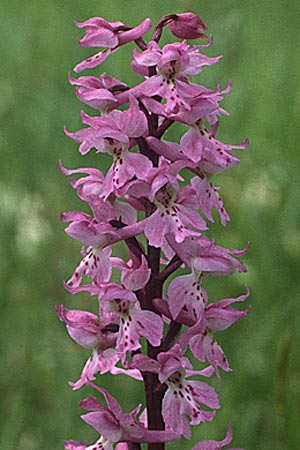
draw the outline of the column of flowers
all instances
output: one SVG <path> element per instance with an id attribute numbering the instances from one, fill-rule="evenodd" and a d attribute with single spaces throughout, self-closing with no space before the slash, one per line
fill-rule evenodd
<path id="1" fill-rule="evenodd" d="M 149 18 L 134 28 L 119 22 L 109 22 L 98 16 L 76 25 L 86 31 L 79 44 L 88 47 L 100 47 L 100 51 L 77 65 L 74 72 L 97 67 L 122 46 L 130 42 L 136 43 L 130 68 L 142 77 L 141 83 L 132 87 L 109 75 L 69 77 L 79 100 L 97 110 L 93 116 L 82 113 L 84 128 L 75 132 L 64 130 L 66 134 L 80 144 L 79 151 L 83 156 L 95 148 L 98 167 L 69 170 L 60 163 L 60 169 L 69 179 L 79 198 L 89 206 L 90 213 L 72 211 L 61 214 L 61 221 L 69 223 L 65 232 L 83 245 L 80 262 L 64 287 L 73 294 L 87 290 L 97 303 L 98 314 L 57 305 L 58 318 L 65 322 L 70 338 L 91 352 L 77 381 L 70 383 L 74 390 L 88 385 L 95 395 L 83 400 L 80 405 L 86 412 L 81 418 L 99 433 L 99 439 L 92 445 L 72 440 L 65 441 L 65 449 L 72 450 L 112 449 L 115 445 L 124 449 L 138 449 L 142 443 L 147 443 L 150 450 L 162 450 L 166 442 L 191 437 L 191 427 L 212 420 L 220 407 L 219 396 L 209 382 L 210 376 L 220 377 L 220 370 L 231 371 L 229 363 L 221 347 L 215 339 L 214 333 L 227 328 L 247 314 L 250 309 L 238 310 L 231 305 L 247 300 L 248 290 L 240 297 L 211 302 L 205 288 L 205 281 L 208 276 L 218 277 L 247 271 L 238 258 L 247 250 L 226 249 L 206 237 L 205 232 L 213 220 L 212 209 L 216 209 L 224 227 L 230 218 L 219 195 L 220 187 L 213 186 L 214 175 L 238 164 L 240 160 L 231 153 L 231 149 L 246 149 L 248 140 L 239 145 L 225 144 L 216 138 L 219 117 L 227 112 L 219 105 L 224 95 L 230 91 L 231 85 L 222 91 L 220 86 L 212 90 L 194 82 L 194 76 L 200 74 L 204 67 L 216 64 L 221 57 L 206 57 L 201 51 L 211 45 L 212 39 L 203 44 L 191 45 L 186 40 L 207 39 L 204 22 L 193 13 L 164 15 L 155 27 L 151 40 L 147 44 L 143 37 L 153 26 Z M 140 405 L 130 412 L 124 412 L 116 399 L 101 386 L 101 374 L 108 373 L 132 377 L 145 386 L 145 406 Z M 223 441 L 202 440 L 192 450 L 217 450 L 230 443 L 232 435 L 230 425 Z M 176 143 L 166 140 L 165 132 L 180 123 L 184 131 Z M 160 47 L 159 41 L 166 26 L 179 41 Z M 115 255 L 114 244 L 121 241 L 125 242 L 126 258 Z M 108 154 L 112 165 L 105 174 L 101 170 L 103 154 Z M 187 350 L 191 351 L 196 362 L 195 368 L 185 354 Z M 175 276 L 179 267 L 186 270 Z"/>

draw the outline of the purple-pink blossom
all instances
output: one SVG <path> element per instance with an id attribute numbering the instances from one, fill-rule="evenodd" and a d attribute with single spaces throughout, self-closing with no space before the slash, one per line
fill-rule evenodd
<path id="1" fill-rule="evenodd" d="M 163 321 L 158 315 L 151 311 L 147 310 L 141 308 L 136 296 L 132 291 L 112 283 L 99 292 L 99 299 L 101 311 L 108 313 L 113 313 L 120 318 L 120 327 L 116 342 L 116 349 L 122 362 L 124 362 L 127 353 L 138 349 L 142 346 L 139 341 L 141 337 L 145 337 L 154 346 L 159 346 L 163 332 Z"/>
<path id="2" fill-rule="evenodd" d="M 115 398 L 106 390 L 90 383 L 91 386 L 104 395 L 107 406 L 101 404 L 96 397 L 90 397 L 82 401 L 80 405 L 84 410 L 92 411 L 81 416 L 83 420 L 96 429 L 98 433 L 110 442 L 144 442 L 148 443 L 155 442 L 168 442 L 176 439 L 180 436 L 178 432 L 159 430 L 149 430 L 144 426 L 142 422 L 137 419 L 137 415 L 140 411 L 141 405 L 129 413 L 123 413 L 121 406 Z"/>
<path id="3" fill-rule="evenodd" d="M 175 114 L 184 111 L 190 111 L 191 107 L 189 103 L 191 99 L 201 95 L 202 91 L 201 86 L 190 81 L 191 77 L 201 72 L 203 66 L 209 66 L 217 63 L 221 57 L 211 58 L 204 55 L 199 52 L 202 46 L 189 47 L 185 41 L 181 43 L 168 44 L 161 49 L 155 41 L 151 41 L 145 51 L 141 53 L 134 51 L 134 60 L 131 67 L 138 73 L 147 77 L 149 67 L 156 67 L 156 75 L 149 78 L 140 85 L 134 89 L 134 93 L 148 97 L 152 97 L 158 95 L 166 100 L 164 111 L 166 115 Z"/>
<path id="4" fill-rule="evenodd" d="M 103 50 L 91 57 L 76 65 L 74 69 L 75 72 L 80 72 L 86 69 L 95 67 L 100 64 L 112 53 L 118 49 L 118 47 L 127 43 L 141 38 L 151 27 L 151 19 L 145 19 L 141 24 L 134 28 L 129 27 L 120 21 L 116 22 L 110 22 L 100 17 L 94 17 L 81 23 L 75 22 L 76 26 L 80 28 L 85 28 L 85 36 L 77 42 L 81 45 L 88 47 L 102 47 Z"/>

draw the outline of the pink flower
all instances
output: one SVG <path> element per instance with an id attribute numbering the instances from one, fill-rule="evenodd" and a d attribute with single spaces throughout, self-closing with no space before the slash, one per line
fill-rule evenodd
<path id="1" fill-rule="evenodd" d="M 62 173 L 67 176 L 70 176 L 74 174 L 78 174 L 82 173 L 88 175 L 75 180 L 74 178 L 70 178 L 69 181 L 72 187 L 77 190 L 78 196 L 85 201 L 94 199 L 98 199 L 101 192 L 105 176 L 99 169 L 93 168 L 88 168 L 68 169 L 64 167 L 61 161 L 59 161 L 59 168 Z"/>
<path id="2" fill-rule="evenodd" d="M 169 352 L 160 353 L 157 358 L 161 365 L 159 380 L 166 383 L 168 388 L 163 399 L 162 412 L 165 424 L 169 426 L 174 430 L 177 430 L 186 437 L 190 438 L 190 429 L 189 425 L 196 425 L 205 421 L 212 421 L 215 414 L 214 411 L 206 411 L 200 408 L 199 404 L 204 404 L 210 408 L 217 409 L 220 407 L 218 397 L 214 389 L 206 383 L 198 381 L 186 381 L 187 376 L 197 374 L 207 375 L 207 371 L 193 371 L 191 364 L 187 358 L 182 356 L 183 352 L 179 345 L 175 345 Z M 186 416 L 190 417 L 189 422 Z"/>
<path id="3" fill-rule="evenodd" d="M 235 149 L 243 149 L 248 147 L 248 140 L 245 140 L 242 144 L 238 145 L 225 144 L 222 142 L 214 138 L 213 134 L 208 132 L 203 126 L 201 122 L 197 126 L 191 127 L 189 131 L 183 136 L 180 143 L 182 152 L 190 159 L 195 162 L 202 160 L 203 169 L 208 173 L 216 173 L 220 170 L 213 168 L 214 159 L 217 163 L 219 159 L 222 161 L 222 156 L 228 156 L 228 150 Z M 228 162 L 229 165 L 230 160 Z"/>
<path id="4" fill-rule="evenodd" d="M 163 321 L 158 315 L 151 311 L 147 310 L 142 310 L 135 294 L 132 292 L 116 284 L 111 283 L 99 290 L 99 295 L 100 309 L 106 312 L 114 313 L 120 317 L 120 326 L 116 343 L 116 349 L 121 361 L 125 362 L 126 352 L 131 352 L 140 348 L 141 346 L 139 339 L 144 336 L 154 347 L 160 345 L 163 332 Z"/>
<path id="5" fill-rule="evenodd" d="M 223 446 L 227 445 L 231 442 L 232 438 L 232 433 L 231 426 L 229 426 L 227 431 L 226 436 L 223 441 L 208 440 L 202 441 L 198 443 L 194 446 L 192 450 L 220 450 L 224 447 Z M 243 449 L 234 448 L 230 449 L 227 450 L 241 450 Z"/>
<path id="6" fill-rule="evenodd" d="M 80 406 L 90 412 L 81 416 L 83 420 L 94 428 L 98 433 L 111 442 L 116 442 L 159 443 L 172 441 L 178 438 L 179 434 L 173 431 L 155 430 L 148 430 L 136 417 L 140 409 L 140 405 L 128 414 L 124 413 L 116 399 L 112 396 L 104 389 L 90 383 L 90 385 L 103 394 L 106 400 L 107 407 L 103 406 L 95 397 L 90 397 L 81 402 Z"/>
<path id="7" fill-rule="evenodd" d="M 196 95 L 186 99 L 186 100 L 189 105 L 190 109 L 180 109 L 176 112 L 170 112 L 166 113 L 164 105 L 160 102 L 158 98 L 148 97 L 141 95 L 141 99 L 143 103 L 151 112 L 182 123 L 191 126 L 196 126 L 201 119 L 207 118 L 208 121 L 211 127 L 215 127 L 218 121 L 218 117 L 222 114 L 229 115 L 228 112 L 219 106 L 219 102 L 223 99 L 223 95 L 229 92 L 231 88 L 231 83 L 229 83 L 227 88 L 222 91 L 219 85 L 216 90 L 212 90 L 208 89 L 203 86 L 198 86 L 198 91 Z M 130 92 L 134 94 L 135 90 L 139 87 L 130 90 Z"/>
<path id="8" fill-rule="evenodd" d="M 157 362 L 144 355 L 134 355 L 132 366 L 138 368 L 142 371 L 158 373 L 159 382 L 167 384 L 167 389 L 163 398 L 162 405 L 162 413 L 165 425 L 189 439 L 191 432 L 190 425 L 196 425 L 205 421 L 212 421 L 215 414 L 215 411 L 205 411 L 198 405 L 203 404 L 210 408 L 217 409 L 220 407 L 218 397 L 214 389 L 206 383 L 198 381 L 186 380 L 187 377 L 195 375 L 210 376 L 214 370 L 210 367 L 200 371 L 194 371 L 190 362 L 187 358 L 183 356 L 183 348 L 176 344 L 170 351 L 158 353 Z"/>
<path id="9" fill-rule="evenodd" d="M 177 174 L 184 164 L 179 161 L 170 165 L 167 161 L 162 160 L 160 167 L 149 172 L 149 179 L 151 179 L 151 188 L 148 197 L 157 207 L 156 211 L 149 217 L 144 230 L 146 236 L 150 244 L 156 247 L 162 247 L 165 236 L 170 233 L 174 236 L 176 242 L 183 242 L 186 237 L 191 236 L 198 236 L 199 230 L 203 230 L 207 229 L 206 224 L 197 211 L 197 207 L 193 206 L 188 198 L 181 194 L 177 178 L 181 178 Z"/>
<path id="10" fill-rule="evenodd" d="M 193 177 L 190 182 L 195 194 L 196 200 L 203 213 L 210 221 L 214 222 L 211 212 L 212 208 L 216 208 L 219 213 L 221 220 L 222 225 L 225 226 L 227 222 L 230 218 L 227 212 L 224 207 L 223 203 L 218 193 L 221 187 L 214 187 L 210 181 L 206 177 L 202 179 L 199 177 Z"/>
<path id="11" fill-rule="evenodd" d="M 248 247 L 242 250 L 229 249 L 216 245 L 214 241 L 208 240 L 205 236 L 193 237 L 189 237 L 184 241 L 184 245 L 177 243 L 173 237 L 170 234 L 167 238 L 170 245 L 187 267 L 191 269 L 202 273 L 206 275 L 223 276 L 229 275 L 233 273 L 235 268 L 238 272 L 246 272 L 246 268 L 237 258 L 245 253 L 248 249 Z"/>
<path id="12" fill-rule="evenodd" d="M 85 76 L 75 79 L 69 76 L 69 80 L 71 84 L 80 86 L 76 90 L 76 94 L 79 100 L 96 109 L 104 113 L 108 113 L 109 111 L 113 110 L 117 102 L 117 100 L 111 91 L 105 87 L 105 85 L 102 80 L 96 77 L 90 76 Z M 119 82 L 121 87 L 121 82 Z"/>
<path id="13" fill-rule="evenodd" d="M 60 161 L 59 163 L 59 167 L 62 173 L 68 176 L 79 173 L 87 174 L 88 175 L 75 180 L 74 178 L 70 178 L 69 180 L 72 187 L 77 190 L 78 197 L 88 203 L 94 214 L 95 219 L 100 223 L 103 222 L 107 222 L 111 220 L 120 220 L 125 224 L 133 224 L 136 222 L 137 218 L 136 210 L 132 206 L 125 202 L 121 202 L 112 196 L 106 201 L 103 200 L 101 196 L 102 195 L 103 185 L 105 177 L 100 170 L 92 168 L 82 168 L 70 170 L 64 167 Z"/>
<path id="14" fill-rule="evenodd" d="M 78 389 L 89 380 L 95 380 L 95 373 L 105 373 L 109 371 L 115 366 L 119 359 L 116 352 L 113 348 L 117 338 L 118 324 L 112 324 L 108 327 L 101 323 L 98 317 L 91 313 L 84 311 L 74 310 L 70 310 L 61 305 L 56 307 L 56 311 L 60 319 L 66 323 L 68 332 L 71 338 L 81 346 L 93 350 L 92 356 L 88 360 L 78 381 L 70 384 L 74 389 Z M 114 332 L 109 331 L 111 328 Z"/>
<path id="15" fill-rule="evenodd" d="M 225 144 L 220 141 L 215 140 L 213 144 L 220 144 L 214 146 L 210 145 L 206 146 L 206 145 L 203 146 L 201 141 L 196 141 L 196 147 L 192 144 L 191 144 L 195 151 L 195 158 L 199 161 L 197 162 L 193 161 L 188 155 L 184 153 L 182 147 L 175 143 L 170 143 L 156 138 L 152 136 L 146 138 L 147 141 L 152 149 L 158 154 L 163 156 L 172 162 L 175 161 L 185 159 L 190 162 L 190 164 L 186 163 L 186 167 L 190 166 L 191 170 L 196 171 L 203 177 L 203 173 L 208 175 L 215 174 L 235 166 L 235 165 L 239 164 L 239 159 L 228 152 L 233 148 L 243 149 L 247 148 L 249 141 L 245 140 L 242 144 L 236 146 Z M 189 148 L 188 145 L 184 145 L 185 149 Z M 199 154 L 201 154 L 201 159 L 199 155 Z"/>
<path id="16" fill-rule="evenodd" d="M 146 257 L 142 255 L 141 263 L 133 254 L 132 258 L 122 270 L 122 274 L 121 281 L 125 288 L 131 291 L 137 291 L 145 287 L 149 280 L 151 274 L 151 270 L 148 265 Z"/>
<path id="17" fill-rule="evenodd" d="M 120 235 L 111 225 L 105 222 L 99 222 L 93 217 L 88 214 L 75 211 L 69 212 L 61 213 L 60 218 L 62 222 L 72 222 L 65 230 L 67 234 L 85 245 L 90 245 L 101 248 L 109 245 L 112 243 L 122 239 Z"/>
<path id="18" fill-rule="evenodd" d="M 102 188 L 101 196 L 105 201 L 113 191 L 118 197 L 118 190 L 135 176 L 139 179 L 145 179 L 149 171 L 152 167 L 151 161 L 145 156 L 139 153 L 129 152 L 129 149 L 134 146 L 135 142 L 134 138 L 140 137 L 147 133 L 148 126 L 145 114 L 139 109 L 137 100 L 131 96 L 129 109 L 123 112 L 117 111 L 113 111 L 108 115 L 104 117 L 90 117 L 83 114 L 83 121 L 91 127 L 72 133 L 66 132 L 66 134 L 81 143 L 80 150 L 81 154 L 86 154 L 92 147 L 96 148 L 98 152 L 107 153 L 113 155 L 113 163 L 106 176 Z"/>
<path id="19" fill-rule="evenodd" d="M 145 114 L 139 109 L 137 100 L 131 96 L 129 109 L 125 111 L 113 111 L 105 116 L 98 116 L 92 117 L 82 112 L 82 122 L 89 125 L 91 127 L 72 133 L 66 131 L 66 134 L 78 142 L 82 143 L 79 150 L 81 154 L 87 154 L 92 147 L 96 148 L 98 152 L 107 152 L 110 150 L 105 147 L 113 140 L 120 143 L 120 144 L 129 146 L 131 138 L 136 138 L 145 135 L 148 129 L 148 126 Z"/>
<path id="20" fill-rule="evenodd" d="M 90 276 L 94 284 L 99 284 L 110 279 L 113 265 L 109 256 L 111 251 L 109 248 L 103 249 L 104 247 L 117 240 L 121 239 L 112 226 L 107 224 L 106 222 L 98 223 L 90 216 L 84 213 L 71 212 L 61 214 L 61 221 L 72 221 L 70 225 L 65 230 L 67 234 L 88 246 L 87 251 L 83 248 L 82 253 L 82 259 L 80 263 L 76 268 L 72 276 L 67 283 L 76 289 L 81 283 L 83 275 Z"/>
<path id="21" fill-rule="evenodd" d="M 121 22 L 109 22 L 102 18 L 98 17 L 94 17 L 82 23 L 74 22 L 78 28 L 85 28 L 86 34 L 82 39 L 78 41 L 80 45 L 88 47 L 103 47 L 104 50 L 78 64 L 74 69 L 75 72 L 80 72 L 85 69 L 95 67 L 103 62 L 110 54 L 118 49 L 118 47 L 127 43 L 138 39 L 146 33 L 148 32 L 152 25 L 151 20 L 146 18 L 141 24 L 134 28 L 129 27 Z"/>
<path id="22" fill-rule="evenodd" d="M 206 292 L 202 286 L 202 278 L 201 274 L 194 273 L 188 275 L 178 276 L 172 280 L 168 288 L 168 302 L 169 310 L 173 319 L 177 318 L 184 307 L 188 315 L 196 321 L 201 318 L 207 301 L 207 296 Z"/>
<path id="23" fill-rule="evenodd" d="M 113 265 L 109 256 L 110 254 L 110 249 L 108 248 L 102 250 L 99 248 L 88 247 L 86 252 L 83 248 L 82 252 L 83 258 L 79 264 L 76 268 L 71 278 L 67 282 L 68 285 L 72 287 L 72 289 L 77 288 L 81 285 L 83 275 L 87 276 L 92 278 L 92 283 L 98 285 L 104 282 L 109 281 L 112 273 L 112 269 Z"/>
<path id="24" fill-rule="evenodd" d="M 211 364 L 219 378 L 221 378 L 217 367 L 221 367 L 224 371 L 231 371 L 230 367 L 222 349 L 213 337 L 213 333 L 219 331 L 226 329 L 234 323 L 240 320 L 249 313 L 249 308 L 244 311 L 239 311 L 229 305 L 235 302 L 243 302 L 248 298 L 249 292 L 247 288 L 246 294 L 237 298 L 225 299 L 207 306 L 201 318 L 182 335 L 180 339 L 180 344 L 185 348 L 188 344 L 194 356 L 199 360 L 203 362 L 206 361 Z"/>
<path id="25" fill-rule="evenodd" d="M 165 111 L 165 115 L 176 114 L 182 111 L 187 111 L 192 110 L 188 100 L 202 93 L 202 88 L 198 85 L 190 82 L 190 77 L 201 72 L 203 66 L 209 66 L 218 62 L 221 57 L 211 58 L 199 53 L 199 49 L 204 47 L 200 46 L 189 47 L 186 42 L 169 44 L 165 46 L 161 49 L 156 42 L 151 41 L 145 51 L 141 53 L 134 50 L 134 59 L 132 66 L 135 71 L 145 76 L 148 76 L 148 68 L 156 66 L 157 74 L 151 77 L 142 83 L 133 90 L 134 95 L 142 95 L 148 97 L 152 97 L 158 95 L 166 99 Z"/>

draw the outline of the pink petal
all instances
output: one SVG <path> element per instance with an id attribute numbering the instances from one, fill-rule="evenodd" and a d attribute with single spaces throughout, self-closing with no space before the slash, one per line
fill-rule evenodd
<path id="1" fill-rule="evenodd" d="M 210 273 L 214 275 L 227 275 L 233 273 L 233 269 L 230 262 L 224 258 L 217 256 L 211 256 L 213 257 L 205 256 L 201 256 L 194 259 L 194 266 L 196 270 L 203 272 Z"/>
<path id="2" fill-rule="evenodd" d="M 133 41 L 138 39 L 148 32 L 150 29 L 152 25 L 152 23 L 151 19 L 147 18 L 140 24 L 134 28 L 130 30 L 120 33 L 119 38 L 119 45 L 122 45 L 127 43 L 128 42 Z"/>
<path id="3" fill-rule="evenodd" d="M 107 439 L 112 442 L 117 442 L 121 439 L 122 431 L 119 424 L 113 416 L 108 412 L 92 412 L 87 414 L 82 415 L 81 417 L 84 421 L 90 425 L 101 435 Z"/>
<path id="4" fill-rule="evenodd" d="M 164 237 L 169 229 L 167 218 L 163 216 L 160 210 L 157 210 L 150 216 L 146 224 L 144 231 L 147 238 L 149 242 L 149 244 L 155 247 L 161 247 L 163 243 Z"/>
<path id="5" fill-rule="evenodd" d="M 106 49 L 83 61 L 75 66 L 74 70 L 77 74 L 88 68 L 93 68 L 105 61 L 108 56 L 116 50 L 111 50 L 107 48 Z"/>
<path id="6" fill-rule="evenodd" d="M 186 156 L 190 159 L 195 162 L 199 162 L 201 160 L 202 154 L 203 144 L 201 140 L 200 138 L 199 140 L 199 130 L 193 127 L 192 127 L 184 135 L 181 139 L 180 143 L 181 149 Z"/>
<path id="7" fill-rule="evenodd" d="M 148 129 L 148 123 L 145 115 L 140 109 L 137 101 L 134 97 L 130 97 L 130 106 L 128 110 L 123 113 L 122 118 L 122 129 L 125 134 L 130 137 L 138 137 L 143 136 L 147 133 Z"/>
<path id="8" fill-rule="evenodd" d="M 136 312 L 135 313 L 134 318 L 136 322 L 136 327 L 138 332 L 140 336 L 146 337 L 147 340 L 155 347 L 160 345 L 162 337 L 163 331 L 163 322 L 160 316 L 151 311 L 145 310 L 141 310 Z"/>
<path id="9" fill-rule="evenodd" d="M 71 440 L 67 440 L 65 441 L 64 442 L 64 446 L 65 450 L 86 450 L 88 446 L 82 442 L 78 441 Z"/>

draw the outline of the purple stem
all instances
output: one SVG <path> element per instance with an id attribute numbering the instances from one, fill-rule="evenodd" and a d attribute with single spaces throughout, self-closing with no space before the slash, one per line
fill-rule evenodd
<path id="1" fill-rule="evenodd" d="M 165 119 L 161 125 L 157 129 L 154 134 L 154 136 L 160 139 L 166 131 L 174 122 L 172 119 Z"/>
<path id="2" fill-rule="evenodd" d="M 175 271 L 180 267 L 183 263 L 179 257 L 177 256 L 179 255 L 175 255 L 171 260 L 169 263 L 162 271 L 158 276 L 161 281 L 163 282 Z"/>

